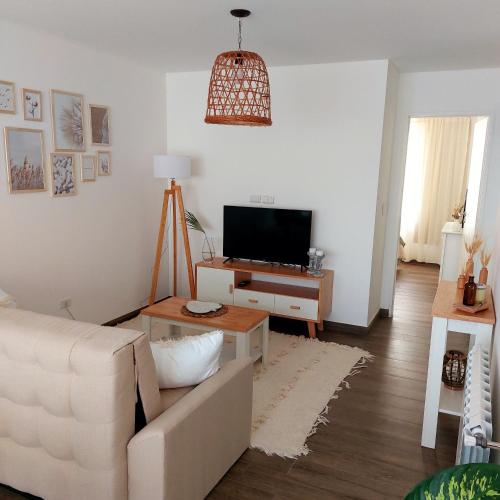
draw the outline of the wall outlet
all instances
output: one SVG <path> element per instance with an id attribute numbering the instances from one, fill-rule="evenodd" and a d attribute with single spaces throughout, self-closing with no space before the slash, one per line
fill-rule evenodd
<path id="1" fill-rule="evenodd" d="M 274 196 L 270 195 L 262 195 L 262 203 L 269 204 L 274 204 Z"/>
<path id="2" fill-rule="evenodd" d="M 253 203 L 260 203 L 261 201 L 261 195 L 250 195 L 250 202 Z"/>
<path id="3" fill-rule="evenodd" d="M 72 299 L 69 297 L 65 298 L 64 298 L 59 301 L 59 307 L 61 310 L 68 309 L 72 304 Z"/>

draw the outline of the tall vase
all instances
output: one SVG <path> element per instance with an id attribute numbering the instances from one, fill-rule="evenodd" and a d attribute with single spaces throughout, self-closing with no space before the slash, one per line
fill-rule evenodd
<path id="1" fill-rule="evenodd" d="M 213 261 L 215 257 L 215 253 L 214 238 L 206 236 L 205 234 L 202 250 L 202 255 L 203 261 L 207 262 L 211 262 Z"/>
<path id="2" fill-rule="evenodd" d="M 485 285 L 487 284 L 488 276 L 488 269 L 485 267 L 483 267 L 480 272 L 478 282 Z"/>
<path id="3" fill-rule="evenodd" d="M 472 255 L 469 255 L 469 257 L 466 263 L 466 278 L 474 274 L 474 263 Z"/>

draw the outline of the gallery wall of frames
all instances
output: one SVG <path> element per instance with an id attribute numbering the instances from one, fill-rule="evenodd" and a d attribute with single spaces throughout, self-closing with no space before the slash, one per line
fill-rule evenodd
<path id="1" fill-rule="evenodd" d="M 98 104 L 86 104 L 84 96 L 77 93 L 53 89 L 46 91 L 24 88 L 17 90 L 15 82 L 0 80 L 0 113 L 21 114 L 26 122 L 26 127 L 4 127 L 5 157 L 7 173 L 7 188 L 10 194 L 39 192 L 49 190 L 53 197 L 71 196 L 78 194 L 78 183 L 83 182 L 95 182 L 97 178 L 110 176 L 112 169 L 111 146 L 111 120 L 109 107 Z M 42 129 L 32 125 L 47 121 L 50 114 L 51 138 L 46 138 Z M 49 92 L 50 111 L 43 109 L 43 92 Z M 46 145 L 51 143 L 50 154 L 46 156 Z"/>

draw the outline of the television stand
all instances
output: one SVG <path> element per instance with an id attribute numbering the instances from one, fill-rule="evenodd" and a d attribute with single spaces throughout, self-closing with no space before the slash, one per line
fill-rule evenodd
<path id="1" fill-rule="evenodd" d="M 322 276 L 311 276 L 301 269 L 244 261 L 227 260 L 220 257 L 209 263 L 202 262 L 196 263 L 197 299 L 212 301 L 268 311 L 271 315 L 302 320 L 308 323 L 309 337 L 316 338 L 316 328 L 321 331 L 323 327 L 323 320 L 327 318 L 332 308 L 333 283 L 334 271 L 325 269 Z M 239 282 L 249 282 L 244 286 L 239 286 Z"/>

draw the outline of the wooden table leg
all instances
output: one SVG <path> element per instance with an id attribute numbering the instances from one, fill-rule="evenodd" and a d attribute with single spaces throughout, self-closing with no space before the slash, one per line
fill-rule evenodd
<path id="1" fill-rule="evenodd" d="M 264 367 L 267 366 L 268 361 L 269 341 L 269 318 L 266 318 L 263 323 L 262 326 L 262 364 Z"/>
<path id="2" fill-rule="evenodd" d="M 435 448 L 436 434 L 439 410 L 441 387 L 441 381 L 443 361 L 446 345 L 448 322 L 446 318 L 434 317 L 432 324 L 432 330 L 429 354 L 425 403 L 422 433 L 421 445 L 428 448 Z"/>
<path id="3" fill-rule="evenodd" d="M 309 321 L 308 324 L 308 328 L 309 338 L 316 338 L 316 326 L 315 322 Z"/>

